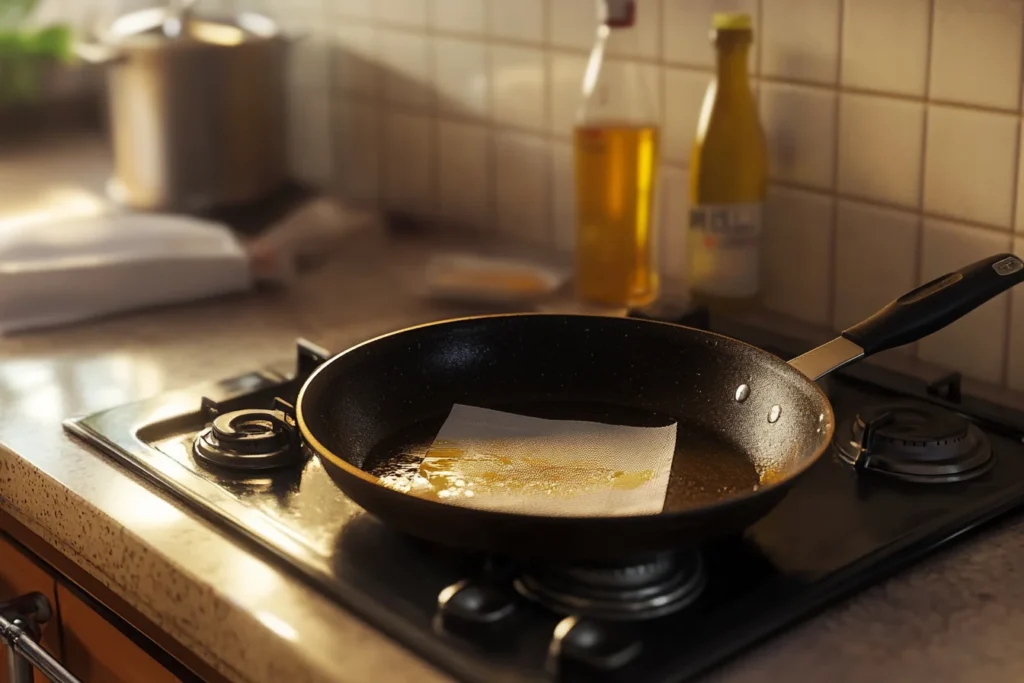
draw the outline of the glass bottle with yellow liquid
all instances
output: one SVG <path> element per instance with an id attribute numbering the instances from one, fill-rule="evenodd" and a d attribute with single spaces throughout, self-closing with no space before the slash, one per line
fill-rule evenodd
<path id="1" fill-rule="evenodd" d="M 748 55 L 753 35 L 749 14 L 714 14 L 711 37 L 717 52 L 717 73 L 709 86 L 703 103 L 691 159 L 690 178 L 691 210 L 687 242 L 688 256 L 688 283 L 694 303 L 718 310 L 735 311 L 753 306 L 759 298 L 760 272 L 759 268 L 762 210 L 768 176 L 768 159 L 765 140 L 749 81 Z"/>
<path id="2" fill-rule="evenodd" d="M 640 69 L 634 63 L 607 59 L 608 52 L 616 52 L 615 45 L 633 42 L 636 5 L 634 0 L 603 0 L 603 15 L 585 73 L 583 88 L 584 101 L 578 115 L 574 135 L 577 217 L 575 259 L 575 281 L 577 297 L 586 303 L 615 308 L 631 308 L 647 305 L 658 296 L 658 276 L 653 214 L 653 206 L 659 154 L 659 131 L 653 97 Z"/>

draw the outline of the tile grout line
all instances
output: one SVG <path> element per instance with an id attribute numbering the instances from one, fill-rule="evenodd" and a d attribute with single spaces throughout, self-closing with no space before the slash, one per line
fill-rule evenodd
<path id="1" fill-rule="evenodd" d="M 663 62 L 665 51 L 664 33 L 666 5 L 669 0 L 664 0 L 658 4 L 658 29 L 655 36 L 657 57 L 659 61 L 657 78 L 660 92 L 658 107 L 659 127 L 658 131 L 659 147 L 659 157 L 654 198 L 656 217 L 654 227 L 657 232 L 654 242 L 658 251 L 656 261 L 662 290 L 668 277 L 669 249 L 669 227 L 665 208 L 668 190 L 664 170 L 667 165 L 664 150 L 666 136 L 664 132 L 668 126 L 667 107 L 668 91 L 666 75 L 667 71 Z M 679 191 L 688 193 L 688 187 L 682 187 Z M 684 225 L 677 228 L 684 231 L 688 228 Z M 685 232 L 683 238 L 680 244 L 685 244 Z"/>
<path id="2" fill-rule="evenodd" d="M 375 96 L 374 100 L 379 113 L 377 131 L 378 157 L 377 179 L 378 208 L 382 213 L 390 210 L 389 186 L 387 169 L 388 165 L 388 147 L 391 128 L 388 114 L 391 108 L 387 100 L 383 79 L 379 79 L 374 86 Z M 375 63 L 380 61 L 381 47 L 381 35 L 380 26 L 375 22 L 371 22 L 370 26 L 372 31 L 372 50 Z"/>
<path id="3" fill-rule="evenodd" d="M 763 46 L 764 4 L 765 0 L 757 0 L 756 5 L 756 24 L 758 33 L 756 37 L 757 44 L 756 55 L 755 76 L 760 82 L 763 68 Z M 758 88 L 758 105 L 760 105 L 760 88 Z"/>
<path id="4" fill-rule="evenodd" d="M 1009 115 L 1019 117 L 1021 113 L 1019 107 L 1010 108 L 917 96 L 898 92 L 854 86 L 846 86 L 784 76 L 764 75 L 760 65 L 762 54 L 761 45 L 759 41 L 757 79 L 762 82 L 801 87 L 819 90 L 877 97 L 924 104 L 929 106 L 935 105 L 994 114 Z M 449 29 L 435 29 L 434 36 L 482 42 L 486 45 L 541 49 L 547 47 L 555 54 L 585 56 L 589 54 L 588 50 L 540 42 L 493 36 Z M 638 63 L 706 74 L 713 73 L 713 68 L 704 65 L 688 62 L 669 61 L 662 57 L 652 58 L 634 54 L 626 57 L 619 56 L 615 58 Z M 409 25 L 386 21 L 377 21 L 376 26 L 395 32 L 418 35 L 420 31 Z M 355 25 L 369 22 L 356 20 L 351 23 Z"/>
<path id="5" fill-rule="evenodd" d="M 836 328 L 836 300 L 838 292 L 837 280 L 838 270 L 838 221 L 839 215 L 838 180 L 840 148 L 841 104 L 841 92 L 843 53 L 843 32 L 845 9 L 845 0 L 839 0 L 837 8 L 838 13 L 837 30 L 837 48 L 835 109 L 833 113 L 833 147 L 832 182 L 831 222 L 828 273 L 828 319 L 831 327 Z"/>
<path id="6" fill-rule="evenodd" d="M 483 40 L 483 67 L 486 74 L 487 100 L 486 111 L 482 121 L 486 134 L 485 146 L 486 150 L 485 186 L 487 195 L 484 202 L 489 225 L 477 225 L 480 232 L 495 233 L 499 232 L 498 221 L 498 138 L 494 120 L 495 112 L 495 94 L 494 59 L 490 51 L 490 42 Z M 485 34 L 490 26 L 490 3 L 485 1 L 480 3 L 483 9 L 483 30 Z"/>
<path id="7" fill-rule="evenodd" d="M 901 213 L 915 214 L 919 218 L 933 219 L 957 223 L 972 228 L 1004 235 L 1013 234 L 1006 226 L 990 224 L 955 215 L 923 211 L 920 206 L 908 206 L 866 196 L 838 191 L 776 177 L 769 177 L 769 183 L 783 188 L 801 191 L 827 198 L 848 201 Z M 438 115 L 443 121 L 480 125 L 493 129 L 498 133 L 511 133 L 539 139 L 549 138 L 543 130 L 506 124 L 497 125 L 484 118 L 445 112 Z M 414 106 L 386 102 L 383 98 L 361 97 L 367 104 L 375 104 L 387 107 L 390 111 L 425 116 L 431 112 Z M 680 170 L 687 170 L 687 163 L 679 161 L 663 161 L 664 165 Z M 551 136 L 552 142 L 565 143 L 571 142 L 571 136 Z M 346 93 L 362 96 L 366 93 L 344 89 Z"/>
<path id="8" fill-rule="evenodd" d="M 342 146 L 337 142 L 340 135 L 338 123 L 341 111 L 339 104 L 340 97 L 338 95 L 336 61 L 333 54 L 335 46 L 328 42 L 324 47 L 326 54 L 327 85 L 326 90 L 328 114 L 329 164 L 327 187 L 321 189 L 333 195 L 339 188 L 339 178 L 342 165 L 339 158 L 339 150 Z M 330 25 L 332 17 L 327 1 L 321 3 L 321 21 L 326 25 Z"/>
<path id="9" fill-rule="evenodd" d="M 544 199 L 546 203 L 546 219 L 547 223 L 545 233 L 541 241 L 551 249 L 557 249 L 557 241 L 554 216 L 555 206 L 553 184 L 553 141 L 551 133 L 553 125 L 552 70 L 552 24 L 553 2 L 558 0 L 542 0 L 542 63 L 543 85 L 540 92 L 544 100 L 544 155 L 548 178 L 544 186 Z"/>
<path id="10" fill-rule="evenodd" d="M 437 39 L 434 29 L 434 0 L 423 0 L 426 14 L 425 18 L 424 35 L 427 42 L 427 59 L 429 78 L 428 83 L 431 88 L 431 124 L 428 128 L 431 132 L 428 146 L 429 162 L 431 173 L 429 193 L 431 194 L 429 211 L 433 219 L 447 223 L 445 208 L 442 204 L 440 174 L 441 168 L 440 157 L 441 153 L 440 136 L 440 111 L 441 99 L 436 87 L 437 63 Z"/>
<path id="11" fill-rule="evenodd" d="M 916 287 L 923 282 L 923 260 L 926 212 L 924 199 L 927 168 L 927 153 L 929 124 L 931 116 L 930 107 L 928 103 L 931 93 L 931 79 L 934 33 L 935 0 L 929 0 L 928 4 L 924 83 L 924 99 L 926 103 L 923 114 L 921 141 L 920 164 L 920 175 L 918 185 L 917 208 L 918 221 L 914 259 L 914 280 L 912 284 Z M 920 342 L 915 342 L 910 346 L 914 357 L 920 358 Z"/>
<path id="12" fill-rule="evenodd" d="M 769 183 L 780 188 L 801 191 L 826 199 L 833 198 L 837 200 L 850 202 L 900 213 L 906 213 L 911 214 L 919 219 L 932 219 L 955 223 L 970 228 L 1006 236 L 1012 234 L 1006 227 L 983 223 L 969 219 L 951 215 L 938 213 L 927 213 L 920 210 L 897 205 L 863 196 L 829 191 L 820 187 L 811 186 L 782 179 L 770 178 Z"/>

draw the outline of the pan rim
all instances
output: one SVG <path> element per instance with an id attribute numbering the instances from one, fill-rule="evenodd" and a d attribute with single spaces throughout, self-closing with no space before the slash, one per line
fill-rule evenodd
<path id="1" fill-rule="evenodd" d="M 555 516 L 505 512 L 472 508 L 474 513 L 495 520 L 529 520 L 533 522 L 582 523 L 619 523 L 646 519 L 669 518 L 709 513 L 746 501 L 766 496 L 772 492 L 787 488 L 815 464 L 828 449 L 834 437 L 835 419 L 832 404 L 817 382 L 808 378 L 786 361 L 758 347 L 726 335 L 664 321 L 644 319 L 628 319 L 637 323 L 661 325 L 688 330 L 743 346 L 773 362 L 781 362 L 798 376 L 811 385 L 825 407 L 826 434 L 818 448 L 786 477 L 744 493 L 692 508 L 654 514 L 618 516 Z M 409 497 L 422 503 L 446 508 L 467 509 L 390 488 L 380 483 L 380 478 L 357 467 L 327 448 L 311 432 L 304 417 L 305 395 L 314 381 L 339 359 L 377 341 L 420 329 L 477 320 L 529 317 L 566 317 L 599 320 L 615 319 L 628 320 L 617 316 L 552 312 L 517 312 L 465 316 L 417 324 L 373 337 L 339 352 L 317 367 L 304 382 L 297 396 L 295 410 L 301 437 L 319 458 L 323 458 L 347 474 L 396 495 Z"/>

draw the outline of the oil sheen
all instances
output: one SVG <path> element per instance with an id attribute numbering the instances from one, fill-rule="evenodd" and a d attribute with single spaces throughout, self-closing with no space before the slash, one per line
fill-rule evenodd
<path id="1" fill-rule="evenodd" d="M 659 150 L 658 129 L 652 125 L 602 125 L 577 126 L 574 140 L 577 190 L 576 281 L 577 296 L 583 301 L 614 307 L 635 307 L 650 304 L 658 295 L 658 275 L 652 215 Z"/>
<path id="2" fill-rule="evenodd" d="M 571 496 L 602 486 L 626 489 L 641 485 L 655 474 L 649 470 L 635 471 L 590 467 L 585 461 L 572 468 L 551 468 L 542 458 L 513 461 L 499 452 L 487 453 L 486 462 L 475 463 L 468 481 L 465 475 L 467 467 L 460 467 L 463 476 L 457 480 L 450 476 L 452 468 L 445 464 L 465 455 L 449 444 L 434 443 L 434 438 L 446 415 L 418 422 L 379 444 L 367 458 L 364 469 L 378 477 L 384 486 L 415 495 L 443 500 L 458 490 L 458 495 L 469 496 L 492 493 Z M 747 455 L 715 433 L 680 422 L 677 426 L 677 442 L 663 510 L 667 512 L 686 510 L 757 489 L 760 484 L 758 473 Z M 514 405 L 487 406 L 516 413 L 551 419 L 587 420 L 637 426 L 662 426 L 673 421 L 666 416 L 592 403 L 533 402 Z M 526 478 L 515 474 L 525 467 L 544 469 L 544 477 Z M 423 461 L 429 453 L 431 457 L 429 465 Z"/>

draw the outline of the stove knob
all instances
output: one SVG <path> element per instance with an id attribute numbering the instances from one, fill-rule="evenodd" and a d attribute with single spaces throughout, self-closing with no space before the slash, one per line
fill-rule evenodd
<path id="1" fill-rule="evenodd" d="M 575 617 L 568 617 L 559 622 L 549 649 L 548 668 L 561 681 L 589 681 L 623 667 L 637 658 L 642 651 L 642 644 L 627 633 L 619 631 L 608 625 Z"/>
<path id="2" fill-rule="evenodd" d="M 438 611 L 436 625 L 445 631 L 464 636 L 477 636 L 481 634 L 481 627 L 492 627 L 498 625 L 513 613 L 516 605 L 513 592 L 488 583 L 477 583 L 464 580 L 445 588 L 438 596 Z"/>

